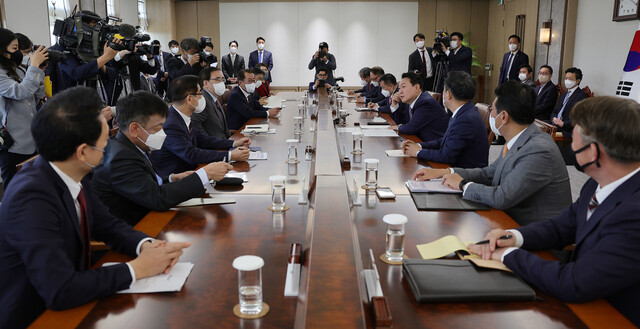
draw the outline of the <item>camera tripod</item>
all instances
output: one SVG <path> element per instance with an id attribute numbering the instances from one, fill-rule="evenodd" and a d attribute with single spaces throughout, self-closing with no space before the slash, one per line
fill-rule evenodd
<path id="1" fill-rule="evenodd" d="M 436 71 L 434 77 L 434 82 L 433 91 L 438 93 L 442 93 L 444 85 L 444 81 L 447 74 L 447 65 L 448 59 L 444 56 L 439 56 L 436 67 Z"/>

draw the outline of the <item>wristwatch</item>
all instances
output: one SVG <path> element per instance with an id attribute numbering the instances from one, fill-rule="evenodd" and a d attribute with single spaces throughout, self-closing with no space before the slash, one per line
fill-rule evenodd
<path id="1" fill-rule="evenodd" d="M 467 185 L 465 184 L 470 183 L 465 179 L 464 179 L 460 182 L 459 187 L 459 188 L 462 192 L 464 189 L 464 185 Z"/>

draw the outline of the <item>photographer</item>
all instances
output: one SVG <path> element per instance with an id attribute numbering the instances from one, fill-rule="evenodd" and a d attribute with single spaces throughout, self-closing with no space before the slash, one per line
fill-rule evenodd
<path id="1" fill-rule="evenodd" d="M 20 66 L 23 56 L 19 49 L 16 35 L 9 30 L 0 27 L 0 123 L 2 134 L 2 146 L 0 150 L 0 166 L 3 188 L 5 189 L 16 172 L 16 165 L 32 157 L 37 152 L 31 132 L 31 119 L 36 113 L 36 107 L 37 101 L 44 97 L 44 73 L 42 66 L 48 58 L 47 50 L 41 46 L 30 55 L 30 66 L 25 69 Z"/>
<path id="2" fill-rule="evenodd" d="M 314 83 L 318 79 L 317 76 L 321 69 L 326 71 L 327 75 L 326 82 L 332 85 L 336 84 L 334 77 L 333 72 L 337 67 L 335 58 L 333 54 L 329 53 L 329 45 L 325 42 L 321 42 L 318 49 L 313 56 L 308 66 L 308 70 L 312 70 L 315 66 L 316 70 L 316 74 L 314 79 Z"/>
<path id="3" fill-rule="evenodd" d="M 110 105 L 115 105 L 117 100 L 137 90 L 141 90 L 140 77 L 141 73 L 152 75 L 158 71 L 158 66 L 155 61 L 148 45 L 139 44 L 135 48 L 133 53 L 128 50 L 122 50 L 115 56 L 114 61 L 116 62 L 115 66 L 119 73 L 118 77 L 115 81 Z"/>
<path id="4" fill-rule="evenodd" d="M 208 66 L 207 62 L 202 62 L 199 53 L 199 44 L 197 40 L 193 38 L 186 38 L 181 41 L 180 46 L 183 54 L 170 59 L 166 64 L 170 80 L 174 80 L 180 76 L 189 75 L 198 75 L 202 68 Z"/>
<path id="5" fill-rule="evenodd" d="M 448 50 L 444 43 L 440 43 L 441 47 L 441 51 L 446 55 L 448 60 L 447 72 L 458 71 L 463 71 L 469 74 L 471 74 L 472 57 L 473 53 L 471 48 L 467 47 L 462 44 L 463 39 L 463 35 L 459 32 L 452 32 L 451 37 L 450 46 Z"/>
<path id="6" fill-rule="evenodd" d="M 211 38 L 207 37 L 208 36 L 203 36 L 202 38 L 201 36 L 200 46 L 201 50 L 205 53 L 207 57 L 207 61 L 211 67 L 217 67 L 218 65 L 218 60 L 217 56 L 213 53 L 214 47 L 211 41 Z"/>

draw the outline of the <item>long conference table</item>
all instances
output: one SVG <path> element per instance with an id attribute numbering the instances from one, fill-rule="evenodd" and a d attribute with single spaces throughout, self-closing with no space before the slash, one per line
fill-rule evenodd
<path id="1" fill-rule="evenodd" d="M 398 197 L 390 201 L 378 199 L 375 193 L 359 189 L 362 205 L 354 206 L 351 193 L 354 178 L 359 185 L 364 184 L 364 164 L 351 154 L 352 134 L 335 128 L 327 95 L 312 95 L 318 99 L 319 109 L 305 116 L 303 134 L 294 136 L 293 117 L 297 116 L 303 93 L 279 93 L 286 105 L 279 118 L 251 119 L 248 124 L 268 124 L 277 130 L 275 134 L 256 134 L 251 136 L 252 144 L 268 154 L 268 159 L 233 164 L 235 171 L 246 172 L 249 181 L 241 187 L 216 187 L 218 193 L 235 198 L 235 204 L 200 206 L 148 214 L 135 228 L 160 239 L 192 242 L 179 261 L 195 263 L 194 267 L 181 292 L 142 294 L 117 294 L 65 311 L 47 311 L 32 324 L 34 328 L 374 328 L 362 270 L 370 267 L 369 248 L 378 256 L 384 252 L 386 225 L 381 221 L 384 214 L 399 213 L 409 217 L 406 225 L 405 254 L 411 258 L 420 258 L 416 246 L 452 234 L 464 241 L 480 240 L 492 228 L 513 228 L 518 226 L 504 211 L 418 211 L 404 183 L 418 169 L 424 166 L 443 168 L 445 164 L 421 162 L 413 158 L 386 157 L 385 150 L 399 149 L 402 139 L 418 140 L 415 136 L 387 137 L 364 137 L 364 158 L 379 158 L 379 186 L 389 186 Z M 402 266 L 385 264 L 376 259 L 382 288 L 392 319 L 392 328 L 625 328 L 634 326 L 604 299 L 581 304 L 567 304 L 537 291 L 538 300 L 527 302 L 418 304 L 403 276 Z M 256 320 L 239 319 L 231 311 L 238 302 L 238 276 L 231 263 L 239 255 L 257 255 L 263 258 L 263 300 L 271 307 L 268 315 Z M 299 297 L 285 297 L 283 292 L 290 244 L 298 241 L 304 247 Z M 272 175 L 286 175 L 286 202 L 290 209 L 282 213 L 270 212 L 271 190 L 268 177 Z M 365 124 L 378 113 L 355 111 L 355 103 L 343 102 L 349 113 L 346 127 L 354 127 L 354 123 Z M 287 139 L 300 139 L 297 165 L 287 164 Z M 110 250 L 95 266 L 114 261 L 127 261 L 131 258 Z M 343 144 L 351 161 L 350 170 L 341 167 Z M 305 148 L 309 144 L 314 150 L 312 161 L 305 160 Z M 297 204 L 300 192 L 309 194 L 308 204 Z M 541 257 L 553 259 L 548 252 L 540 252 Z M 243 137 L 239 130 L 231 139 Z"/>

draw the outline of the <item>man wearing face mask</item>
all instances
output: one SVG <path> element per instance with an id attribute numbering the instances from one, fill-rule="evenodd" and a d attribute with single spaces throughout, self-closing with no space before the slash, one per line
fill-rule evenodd
<path id="1" fill-rule="evenodd" d="M 199 42 L 193 38 L 186 38 L 181 41 L 180 46 L 182 50 L 182 54 L 171 59 L 167 63 L 167 69 L 171 80 L 174 80 L 181 76 L 188 75 L 198 75 L 202 68 L 209 65 L 205 62 L 200 63 L 199 48 Z"/>
<path id="2" fill-rule="evenodd" d="M 533 88 L 536 88 L 536 84 L 532 81 L 533 74 L 533 70 L 530 65 L 526 64 L 521 66 L 520 67 L 518 78 L 521 83 L 522 83 L 529 86 Z"/>
<path id="3" fill-rule="evenodd" d="M 353 90 L 348 91 L 348 95 L 352 95 L 358 97 L 362 94 L 365 93 L 370 92 L 374 87 L 371 83 L 371 69 L 368 67 L 364 67 L 359 70 L 359 76 L 361 80 L 361 82 L 362 88 L 358 90 L 352 91 Z"/>
<path id="4" fill-rule="evenodd" d="M 478 112 L 477 108 L 473 105 L 472 100 L 475 95 L 476 87 L 474 80 L 468 73 L 461 71 L 454 71 L 449 73 L 444 82 L 443 98 L 445 107 L 454 112 L 443 137 L 429 142 L 417 143 L 406 139 L 402 145 L 403 152 L 407 155 L 424 160 L 445 163 L 453 167 L 468 168 L 485 167 L 488 163 L 489 146 L 487 142 L 488 138 L 483 120 Z"/>
<path id="5" fill-rule="evenodd" d="M 335 56 L 329 52 L 329 48 L 328 43 L 322 41 L 319 45 L 318 49 L 313 55 L 311 60 L 308 65 L 308 70 L 316 69 L 316 77 L 319 70 L 324 68 L 328 75 L 325 80 L 331 85 L 335 85 L 335 80 L 333 75 L 333 71 L 336 70 L 337 66 Z"/>
<path id="6" fill-rule="evenodd" d="M 423 91 L 432 91 L 434 83 L 435 62 L 432 56 L 432 48 L 425 46 L 425 36 L 421 32 L 414 35 L 413 40 L 417 49 L 409 57 L 408 72 L 416 73 L 421 77 L 423 82 L 421 86 Z"/>
<path id="7" fill-rule="evenodd" d="M 260 88 L 264 86 L 264 85 L 269 82 L 265 80 L 265 73 L 261 69 L 256 66 L 252 71 L 253 71 L 255 79 L 255 89 L 254 94 L 256 98 L 258 98 L 260 104 L 263 105 L 267 105 L 268 103 L 268 95 L 263 96 L 260 91 Z"/>
<path id="8" fill-rule="evenodd" d="M 231 135 L 227 126 L 226 115 L 222 105 L 218 99 L 226 91 L 225 80 L 221 70 L 213 67 L 202 69 L 199 76 L 199 83 L 201 87 L 206 104 L 205 109 L 200 113 L 194 113 L 191 118 L 196 128 L 203 131 L 209 135 L 223 139 L 228 139 Z"/>
<path id="9" fill-rule="evenodd" d="M 269 51 L 264 49 L 265 47 L 265 39 L 262 37 L 258 37 L 256 40 L 256 44 L 258 49 L 250 53 L 249 58 L 248 68 L 251 69 L 255 67 L 258 63 L 262 63 L 266 64 L 269 72 L 272 72 L 273 66 L 273 62 L 272 53 Z M 272 82 L 272 78 L 271 73 L 266 80 L 270 83 Z"/>
<path id="10" fill-rule="evenodd" d="M 529 58 L 527 54 L 523 53 L 520 49 L 521 44 L 521 40 L 519 36 L 515 35 L 511 35 L 508 39 L 508 44 L 509 52 L 504 54 L 502 63 L 500 68 L 500 72 L 498 84 L 499 85 L 509 80 L 518 80 L 519 70 L 522 65 L 529 64 Z"/>
<path id="11" fill-rule="evenodd" d="M 228 128 L 232 130 L 239 130 L 250 118 L 261 118 L 274 117 L 278 115 L 280 108 L 274 108 L 270 109 L 263 106 L 259 103 L 259 99 L 255 93 L 255 78 L 254 71 L 250 69 L 239 71 L 238 81 L 238 85 L 231 91 L 227 105 L 227 120 Z"/>
<path id="12" fill-rule="evenodd" d="M 551 81 L 553 74 L 553 69 L 547 65 L 541 65 L 538 75 L 538 79 L 540 82 L 539 86 L 535 87 L 535 91 L 537 96 L 536 101 L 536 119 L 539 119 L 548 122 L 558 98 L 558 90 L 556 85 Z"/>
<path id="13" fill-rule="evenodd" d="M 463 34 L 459 32 L 453 32 L 450 36 L 451 38 L 450 49 L 448 49 L 441 43 L 442 50 L 448 58 L 448 65 L 447 72 L 459 71 L 463 71 L 471 75 L 472 58 L 473 52 L 470 48 L 463 45 Z"/>
<path id="14" fill-rule="evenodd" d="M 169 112 L 166 104 L 158 97 L 146 91 L 139 91 L 120 99 L 117 104 L 117 121 L 120 125 L 120 129 L 116 136 L 111 137 L 101 165 L 95 168 L 92 182 L 92 186 L 103 204 L 109 208 L 111 214 L 126 221 L 133 226 L 150 211 L 166 211 L 182 202 L 205 193 L 205 186 L 210 186 L 210 180 L 220 181 L 232 166 L 225 162 L 210 163 L 195 172 L 189 171 L 161 177 L 156 170 L 151 158 L 151 152 L 161 149 L 166 136 L 163 130 L 163 125 Z"/>
<path id="15" fill-rule="evenodd" d="M 393 98 L 396 98 L 396 102 L 400 102 L 398 95 L 399 87 L 396 78 L 391 74 L 388 73 L 381 76 L 379 80 L 380 80 L 381 93 L 385 98 L 377 103 L 369 103 L 368 107 L 376 110 L 380 113 L 388 113 L 393 120 L 397 124 L 402 124 L 406 123 L 405 119 L 407 114 L 403 112 L 404 108 L 391 111 L 391 105 L 393 101 Z"/>
<path id="16" fill-rule="evenodd" d="M 559 150 L 552 138 L 540 130 L 534 122 L 535 95 L 533 89 L 516 81 L 508 81 L 495 90 L 496 97 L 491 105 L 490 124 L 493 132 L 504 136 L 507 142 L 497 160 L 487 167 L 468 169 L 459 168 L 439 169 L 421 169 L 414 174 L 414 179 L 423 180 L 443 178 L 443 183 L 455 189 L 463 190 L 463 199 L 485 204 L 493 208 L 503 210 L 519 224 L 523 225 L 551 218 L 557 215 L 571 203 L 571 191 L 567 169 Z"/>
<path id="17" fill-rule="evenodd" d="M 234 141 L 210 136 L 196 128 L 190 117 L 195 113 L 202 113 L 207 105 L 197 77 L 192 75 L 186 75 L 172 81 L 170 92 L 173 102 L 163 128 L 167 136 L 160 150 L 152 153 L 152 159 L 156 167 L 158 174 L 162 177 L 172 174 L 196 169 L 198 165 L 221 161 L 247 161 L 250 152 L 248 147 L 251 142 L 247 137 Z M 227 150 L 234 147 L 233 151 L 216 151 L 219 150 Z"/>
<path id="18" fill-rule="evenodd" d="M 217 67 L 218 63 L 217 55 L 213 54 L 214 47 L 212 43 L 213 42 L 202 42 L 201 40 L 201 47 L 203 52 L 208 56 L 212 56 L 212 61 L 208 64 L 212 67 Z M 201 37 L 204 38 L 209 38 L 207 37 Z"/>
<path id="19" fill-rule="evenodd" d="M 262 77 L 263 77 L 261 85 L 256 82 L 256 92 L 262 97 L 268 97 L 272 95 L 270 91 L 270 85 L 269 81 L 265 80 L 269 78 L 269 72 L 267 66 L 263 63 L 258 63 L 254 71 L 256 75 L 256 76 L 261 73 L 262 73 Z"/>
<path id="20" fill-rule="evenodd" d="M 172 53 L 163 51 L 161 48 L 161 43 L 157 40 L 153 40 L 151 44 L 159 46 L 160 52 L 158 55 L 154 55 L 154 57 L 158 71 L 154 78 L 157 93 L 163 98 L 168 89 L 168 81 L 169 77 L 166 65 L 169 59 L 173 57 Z M 176 48 L 178 45 L 176 41 L 172 40 L 169 44 L 170 51 L 173 51 L 172 42 L 176 42 L 175 43 Z"/>
<path id="21" fill-rule="evenodd" d="M 582 71 L 574 66 L 565 71 L 565 77 L 564 84 L 567 89 L 568 90 L 559 97 L 556 108 L 551 115 L 551 123 L 557 126 L 559 131 L 566 138 L 572 138 L 573 126 L 571 122 L 570 115 L 572 109 L 576 103 L 588 97 L 588 96 L 579 86 L 583 76 Z"/>
<path id="22" fill-rule="evenodd" d="M 176 40 L 171 40 L 168 44 L 170 51 L 170 55 L 173 57 L 175 57 L 180 55 L 180 46 L 178 41 Z M 172 57 L 166 57 L 167 60 L 171 58 Z"/>
<path id="23" fill-rule="evenodd" d="M 229 43 L 229 54 L 222 57 L 222 71 L 226 80 L 227 80 L 227 84 L 233 84 L 237 83 L 238 79 L 239 72 L 245 69 L 245 61 L 242 55 L 237 54 L 238 48 L 238 42 L 234 40 Z"/>
<path id="24" fill-rule="evenodd" d="M 372 102 L 373 103 L 377 103 L 385 98 L 381 93 L 381 89 L 379 80 L 381 76 L 385 74 L 384 70 L 379 66 L 375 66 L 370 69 L 370 79 L 372 87 L 368 92 L 361 93 L 357 100 L 359 102 L 368 103 Z"/>

